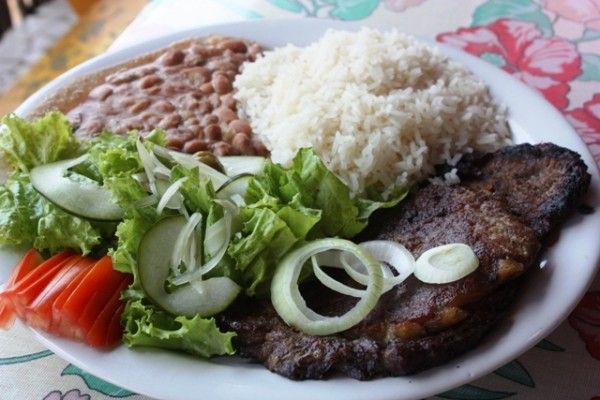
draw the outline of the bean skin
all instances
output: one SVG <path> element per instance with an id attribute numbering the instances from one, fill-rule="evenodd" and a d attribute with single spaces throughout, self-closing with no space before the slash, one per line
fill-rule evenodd
<path id="1" fill-rule="evenodd" d="M 129 96 L 125 96 L 120 102 L 119 106 L 122 108 L 127 108 L 133 105 L 136 101 L 133 97 Z"/>
<path id="2" fill-rule="evenodd" d="M 221 142 L 214 143 L 212 147 L 212 150 L 214 154 L 218 156 L 222 156 L 230 154 L 231 149 L 231 145 L 228 143 L 223 141 L 219 141 Z"/>
<path id="3" fill-rule="evenodd" d="M 169 134 L 166 139 L 167 141 L 167 147 L 168 147 L 179 150 L 180 149 L 184 146 L 185 142 L 185 138 L 182 136 L 176 134 L 176 133 L 174 134 Z"/>
<path id="4" fill-rule="evenodd" d="M 250 136 L 252 132 L 251 128 L 247 121 L 243 120 L 235 119 L 236 120 L 232 120 L 229 124 L 229 128 L 231 129 L 236 133 L 242 133 L 246 135 L 246 136 Z"/>
<path id="5" fill-rule="evenodd" d="M 253 146 L 257 155 L 264 157 L 268 157 L 269 156 L 269 152 L 268 150 L 262 142 L 256 141 L 253 144 Z"/>
<path id="6" fill-rule="evenodd" d="M 212 80 L 212 84 L 216 93 L 221 94 L 225 94 L 231 92 L 233 88 L 230 81 L 225 75 L 219 74 L 215 76 L 214 75 Z"/>
<path id="7" fill-rule="evenodd" d="M 141 88 L 146 89 L 159 84 L 163 82 L 163 79 L 158 76 L 153 74 L 154 75 L 149 75 L 144 77 L 140 82 L 140 84 Z"/>
<path id="8" fill-rule="evenodd" d="M 236 101 L 234 98 L 232 93 L 228 93 L 228 94 L 223 95 L 220 97 L 221 103 L 223 106 L 235 111 L 237 107 Z"/>
<path id="9" fill-rule="evenodd" d="M 248 49 L 247 48 L 246 44 L 241 40 L 235 39 L 224 40 L 220 45 L 220 47 L 225 49 L 230 50 L 235 53 L 246 53 Z"/>
<path id="10" fill-rule="evenodd" d="M 207 126 L 211 124 L 216 124 L 219 122 L 219 118 L 216 115 L 212 114 L 208 114 L 203 117 L 201 123 L 202 126 Z"/>
<path id="11" fill-rule="evenodd" d="M 160 100 L 154 104 L 154 109 L 159 112 L 162 113 L 167 113 L 172 112 L 175 110 L 175 106 L 168 101 L 166 100 Z"/>
<path id="12" fill-rule="evenodd" d="M 182 63 L 185 57 L 185 54 L 180 50 L 168 50 L 161 58 L 161 63 L 166 66 L 172 66 L 177 65 Z"/>
<path id="13" fill-rule="evenodd" d="M 97 133 L 101 131 L 104 125 L 103 121 L 99 118 L 91 118 L 81 124 L 80 129 L 84 132 L 91 134 Z"/>
<path id="14" fill-rule="evenodd" d="M 90 97 L 97 100 L 102 101 L 106 100 L 109 96 L 113 94 L 113 89 L 108 85 L 102 85 L 93 89 L 89 94 Z"/>
<path id="15" fill-rule="evenodd" d="M 183 151 L 187 153 L 195 153 L 199 151 L 203 151 L 208 149 L 208 145 L 203 140 L 197 139 L 192 139 L 194 140 L 187 141 L 183 146 Z"/>
<path id="16" fill-rule="evenodd" d="M 212 84 L 207 82 L 208 83 L 201 84 L 199 88 L 201 92 L 205 94 L 209 94 L 213 92 L 214 90 L 213 86 Z"/>
<path id="17" fill-rule="evenodd" d="M 247 135 L 242 133 L 237 133 L 232 140 L 232 144 L 234 148 L 238 150 L 239 153 L 244 154 L 254 154 L 254 148 L 252 145 L 251 141 Z"/>
<path id="18" fill-rule="evenodd" d="M 146 109 L 150 106 L 151 102 L 151 100 L 147 98 L 144 98 L 139 100 L 130 107 L 130 112 L 134 114 L 137 114 Z"/>
<path id="19" fill-rule="evenodd" d="M 212 141 L 217 141 L 221 140 L 222 137 L 221 132 L 221 128 L 216 124 L 211 124 L 207 126 L 206 126 L 205 130 L 204 130 L 207 137 L 209 139 Z"/>
<path id="20" fill-rule="evenodd" d="M 237 118 L 237 115 L 230 109 L 222 107 L 220 107 L 216 110 L 215 110 L 213 114 L 217 116 L 221 122 L 228 123 Z"/>
<path id="21" fill-rule="evenodd" d="M 181 116 L 175 112 L 164 117 L 160 122 L 158 126 L 163 129 L 167 129 L 176 127 L 181 121 Z"/>

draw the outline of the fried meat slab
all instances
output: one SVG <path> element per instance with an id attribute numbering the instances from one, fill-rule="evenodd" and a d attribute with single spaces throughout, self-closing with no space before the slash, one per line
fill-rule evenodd
<path id="1" fill-rule="evenodd" d="M 589 185 L 590 178 L 585 165 L 577 153 L 551 144 L 533 145 L 525 144 L 506 148 L 491 154 L 467 157 L 458 167 L 461 184 L 452 186 L 427 184 L 413 190 L 410 196 L 398 206 L 377 214 L 359 240 L 381 239 L 397 241 L 405 246 L 417 257 L 429 248 L 448 243 L 461 242 L 471 246 L 480 260 L 480 266 L 474 273 L 456 282 L 440 285 L 426 284 L 411 277 L 382 296 L 374 310 L 358 325 L 342 333 L 328 336 L 310 336 L 289 327 L 280 319 L 268 300 L 241 300 L 218 318 L 221 328 L 236 331 L 235 345 L 240 355 L 261 362 L 272 371 L 293 379 L 322 379 L 337 373 L 360 379 L 411 374 L 440 364 L 474 347 L 488 330 L 500 319 L 517 292 L 521 276 L 537 262 L 541 244 L 550 231 L 558 225 L 577 204 Z M 303 285 L 302 291 L 309 306 L 325 315 L 341 314 L 355 303 L 356 299 L 328 291 L 314 281 Z"/>

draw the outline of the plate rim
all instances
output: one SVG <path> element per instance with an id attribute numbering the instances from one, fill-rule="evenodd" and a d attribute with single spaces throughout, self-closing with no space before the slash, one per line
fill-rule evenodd
<path id="1" fill-rule="evenodd" d="M 18 114 L 26 114 L 30 109 L 44 100 L 47 95 L 73 79 L 91 71 L 104 68 L 127 59 L 165 46 L 172 42 L 188 37 L 208 35 L 210 31 L 217 32 L 240 26 L 255 27 L 262 30 L 277 29 L 283 24 L 297 25 L 305 29 L 317 27 L 321 29 L 331 28 L 353 30 L 365 25 L 385 30 L 390 29 L 389 25 L 366 24 L 362 22 L 346 22 L 317 19 L 304 19 L 286 18 L 279 19 L 244 21 L 201 26 L 172 33 L 141 42 L 113 51 L 96 56 L 62 74 L 29 97 L 14 111 Z M 453 59 L 465 59 L 485 71 L 503 76 L 502 80 L 508 79 L 522 91 L 528 92 L 530 97 L 536 98 L 537 106 L 545 109 L 544 113 L 549 113 L 562 120 L 561 129 L 568 130 L 570 139 L 576 139 L 587 153 L 581 156 L 585 159 L 595 188 L 590 187 L 590 192 L 597 189 L 599 173 L 598 166 L 584 141 L 558 111 L 539 94 L 504 71 L 485 62 L 476 57 L 462 51 L 428 39 L 417 37 L 421 41 L 439 48 Z M 528 339 L 527 343 L 508 353 L 501 360 L 497 359 L 494 365 L 456 379 L 441 389 L 439 385 L 431 388 L 422 388 L 417 396 L 421 398 L 437 394 L 444 390 L 467 383 L 488 374 L 500 366 L 515 359 L 535 345 L 538 340 L 546 336 L 562 323 L 577 304 L 591 284 L 600 267 L 600 254 L 596 254 L 595 266 L 588 271 L 587 283 L 577 296 L 572 297 L 559 318 Z M 39 341 L 62 358 L 95 375 L 100 378 L 124 388 L 128 387 L 137 393 L 153 396 L 153 392 L 138 388 L 136 384 L 104 376 L 100 370 L 79 360 L 77 356 L 65 350 L 59 345 L 63 340 L 32 330 Z M 386 396 L 379 396 L 378 399 L 387 400 L 398 399 L 398 395 L 390 393 Z M 403 379 L 416 380 L 423 373 L 406 377 L 383 379 Z M 458 358 L 468 357 L 471 350 Z M 178 399 L 187 397 L 168 397 L 164 399 Z M 456 358 L 442 365 L 450 365 Z M 265 399 L 270 398 L 262 393 Z M 271 373 L 264 368 L 265 373 Z M 490 82 L 485 82 L 491 87 Z M 253 398 L 252 394 L 247 398 Z"/>

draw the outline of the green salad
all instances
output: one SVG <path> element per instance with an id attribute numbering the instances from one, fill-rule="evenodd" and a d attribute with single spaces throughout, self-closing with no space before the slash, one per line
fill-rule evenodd
<path id="1" fill-rule="evenodd" d="M 10 165 L 10 174 L 0 189 L 0 241 L 3 245 L 31 245 L 48 256 L 66 248 L 84 254 L 111 255 L 114 269 L 133 275 L 133 282 L 121 296 L 127 303 L 122 317 L 123 339 L 128 346 L 148 346 L 179 350 L 202 356 L 232 354 L 234 332 L 220 332 L 213 316 L 243 297 L 268 296 L 277 265 L 305 243 L 324 238 L 352 238 L 366 226 L 369 216 L 378 208 L 395 206 L 407 193 L 400 189 L 386 202 L 376 196 L 354 197 L 347 186 L 329 170 L 311 149 L 300 149 L 289 168 L 255 157 L 197 157 L 165 149 L 165 135 L 159 128 L 143 139 L 134 132 L 125 137 L 106 132 L 88 141 L 73 137 L 72 127 L 64 115 L 53 112 L 28 122 L 14 115 L 3 117 L 0 138 L 0 149 Z"/>

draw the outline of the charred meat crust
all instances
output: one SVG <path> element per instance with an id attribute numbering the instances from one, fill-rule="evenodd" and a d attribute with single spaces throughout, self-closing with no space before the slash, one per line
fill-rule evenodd
<path id="1" fill-rule="evenodd" d="M 443 285 L 426 285 L 411 277 L 382 296 L 374 310 L 358 325 L 340 334 L 320 337 L 303 334 L 288 326 L 278 317 L 269 301 L 244 300 L 243 305 L 234 306 L 218 317 L 221 328 L 236 331 L 235 345 L 240 355 L 259 361 L 272 371 L 293 379 L 320 379 L 339 373 L 358 379 L 410 374 L 441 364 L 473 348 L 499 319 L 514 298 L 521 277 L 537 260 L 537 254 L 545 237 L 576 205 L 589 186 L 589 178 L 585 165 L 576 153 L 551 144 L 513 146 L 488 155 L 468 157 L 458 165 L 463 182 L 454 186 L 426 185 L 415 189 L 407 199 L 394 209 L 379 213 L 359 240 L 382 239 L 400 241 L 417 256 L 427 249 L 444 243 L 457 242 L 467 243 L 475 250 L 481 264 L 476 272 L 459 281 Z M 324 314 L 338 314 L 352 305 L 352 299 L 338 294 L 323 295 L 322 288 L 310 281 L 301 289 L 309 306 Z"/>
<path id="2" fill-rule="evenodd" d="M 458 174 L 463 182 L 471 188 L 484 190 L 505 198 L 510 211 L 524 219 L 529 226 L 533 228 L 538 238 L 542 238 L 562 222 L 588 189 L 591 177 L 579 154 L 551 143 L 544 143 L 539 145 L 523 144 L 504 148 L 496 152 L 483 155 L 472 154 L 465 156 L 457 166 Z"/>
<path id="3" fill-rule="evenodd" d="M 306 335 L 286 325 L 277 315 L 271 304 L 267 300 L 253 303 L 250 309 L 246 303 L 234 306 L 231 311 L 219 317 L 219 323 L 222 329 L 237 331 L 234 343 L 239 355 L 262 363 L 271 371 L 295 380 L 312 379 L 323 379 L 336 374 L 341 374 L 355 379 L 366 380 L 376 377 L 406 375 L 430 368 L 445 362 L 473 348 L 490 329 L 496 323 L 501 319 L 516 291 L 516 285 L 503 285 L 500 289 L 484 299 L 465 320 L 453 327 L 432 335 L 408 340 L 394 339 L 382 344 L 368 337 L 349 339 L 341 335 L 319 337 Z"/>

